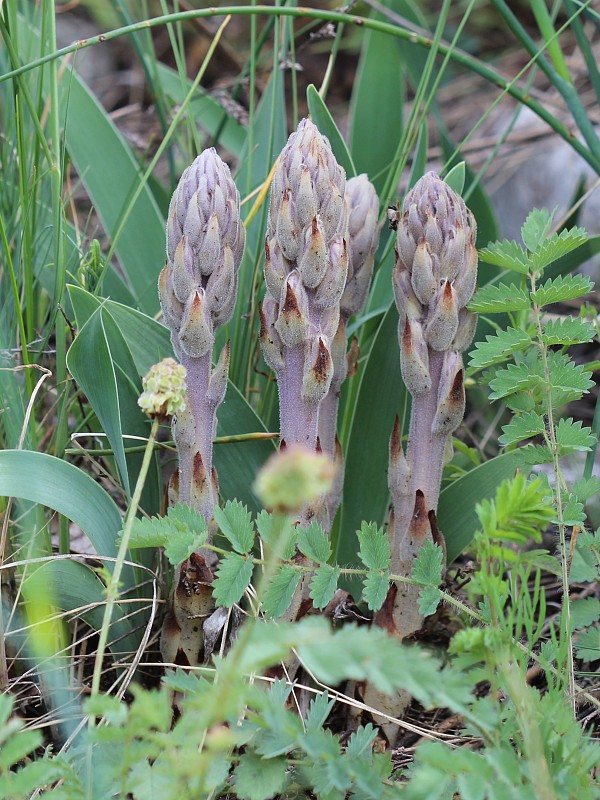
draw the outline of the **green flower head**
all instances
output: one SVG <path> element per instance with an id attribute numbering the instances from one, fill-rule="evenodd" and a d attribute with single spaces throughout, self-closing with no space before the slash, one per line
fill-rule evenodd
<path id="1" fill-rule="evenodd" d="M 172 358 L 166 358 L 157 364 L 153 365 L 142 381 L 144 391 L 138 399 L 138 404 L 149 417 L 167 418 L 185 409 L 186 380 L 186 369 Z"/>

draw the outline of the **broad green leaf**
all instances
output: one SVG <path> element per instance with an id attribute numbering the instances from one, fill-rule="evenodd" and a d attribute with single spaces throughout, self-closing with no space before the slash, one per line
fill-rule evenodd
<path id="1" fill-rule="evenodd" d="M 276 618 L 282 616 L 291 604 L 294 593 L 302 576 L 302 572 L 291 565 L 283 564 L 277 571 L 269 583 L 262 599 L 262 607 L 265 615 Z"/>
<path id="2" fill-rule="evenodd" d="M 196 511 L 185 504 L 178 504 L 169 508 L 166 516 L 134 520 L 129 543 L 130 549 L 164 547 L 168 560 L 175 565 L 180 564 L 193 552 L 203 545 L 209 537 L 205 519 Z"/>
<path id="3" fill-rule="evenodd" d="M 543 381 L 542 377 L 532 368 L 532 364 L 520 363 L 518 364 L 508 364 L 506 368 L 499 369 L 493 379 L 489 381 L 489 385 L 492 390 L 490 395 L 490 399 L 494 400 L 502 398 L 514 393 L 526 390 L 540 385 Z"/>
<path id="4" fill-rule="evenodd" d="M 68 285 L 67 290 L 76 315 L 77 323 L 80 330 L 96 308 L 101 304 L 116 323 L 135 363 L 138 376 L 144 376 L 152 366 L 164 358 L 172 355 L 172 347 L 170 339 L 170 332 L 166 327 L 149 316 L 135 309 L 109 299 L 101 300 L 79 287 Z"/>
<path id="5" fill-rule="evenodd" d="M 223 509 L 215 506 L 214 513 L 214 517 L 221 531 L 230 542 L 236 551 L 243 555 L 248 553 L 253 547 L 255 534 L 251 515 L 245 506 L 240 501 L 227 501 Z"/>
<path id="6" fill-rule="evenodd" d="M 267 511 L 263 510 L 256 515 L 256 527 L 261 538 L 264 542 L 272 551 L 277 552 L 280 557 L 285 560 L 291 559 L 295 552 L 295 546 L 297 531 L 286 519 L 284 531 L 281 528 L 281 518 L 276 515 L 271 515 Z"/>
<path id="7" fill-rule="evenodd" d="M 551 228 L 553 216 L 545 207 L 541 209 L 533 209 L 528 215 L 521 229 L 521 237 L 526 247 L 530 252 L 535 253 L 543 242 L 545 241 Z"/>
<path id="8" fill-rule="evenodd" d="M 336 590 L 340 572 L 339 567 L 335 567 L 323 562 L 315 572 L 311 581 L 310 596 L 312 598 L 314 606 L 319 609 L 324 608 L 331 600 Z"/>
<path id="9" fill-rule="evenodd" d="M 263 759 L 251 752 L 247 752 L 242 755 L 234 772 L 236 796 L 243 800 L 268 800 L 278 795 L 285 785 L 287 778 L 287 760 L 282 758 Z"/>
<path id="10" fill-rule="evenodd" d="M 388 593 L 389 585 L 389 571 L 380 572 L 375 570 L 370 570 L 367 574 L 363 582 L 362 596 L 368 607 L 372 611 L 378 611 L 382 606 Z"/>
<path id="11" fill-rule="evenodd" d="M 443 489 L 440 495 L 437 514 L 439 528 L 445 535 L 448 565 L 470 544 L 476 530 L 481 527 L 475 510 L 476 504 L 495 495 L 497 489 L 504 479 L 513 477 L 517 468 L 522 466 L 518 452 L 514 451 L 500 455 L 471 470 Z"/>
<path id="12" fill-rule="evenodd" d="M 576 365 L 568 356 L 558 352 L 549 352 L 548 357 L 548 365 L 552 389 L 552 400 L 555 407 L 560 406 L 577 399 L 583 394 L 588 392 L 594 385 L 590 372 L 586 364 Z"/>
<path id="13" fill-rule="evenodd" d="M 386 533 L 374 523 L 363 522 L 360 529 L 357 533 L 360 545 L 359 555 L 362 561 L 369 569 L 378 570 L 387 570 L 391 561 L 391 555 L 389 542 Z"/>
<path id="14" fill-rule="evenodd" d="M 67 366 L 80 387 L 87 396 L 93 409 L 99 420 L 112 448 L 124 489 L 130 496 L 130 485 L 123 441 L 123 431 L 121 425 L 121 413 L 115 368 L 107 337 L 102 308 L 98 308 L 88 320 L 78 334 L 67 355 Z"/>
<path id="15" fill-rule="evenodd" d="M 40 732 L 36 730 L 20 730 L 18 735 L 10 737 L 6 742 L 4 742 L 0 751 L 0 770 L 5 771 L 16 765 L 26 757 L 42 743 L 42 738 Z"/>
<path id="16" fill-rule="evenodd" d="M 489 314 L 527 310 L 530 306 L 530 300 L 528 294 L 521 288 L 513 284 L 507 285 L 502 283 L 498 285 L 488 284 L 478 289 L 468 306 L 471 311 L 482 314 Z"/>
<path id="17" fill-rule="evenodd" d="M 580 502 L 575 495 L 568 493 L 563 500 L 562 519 L 558 519 L 558 515 L 554 517 L 553 521 L 557 524 L 563 524 L 567 526 L 583 526 L 586 520 L 583 503 Z"/>
<path id="18" fill-rule="evenodd" d="M 497 334 L 492 336 L 488 335 L 485 342 L 477 342 L 471 354 L 469 365 L 471 369 L 480 369 L 505 360 L 515 352 L 527 348 L 531 343 L 531 337 L 525 330 L 509 327 L 505 330 L 500 330 Z"/>
<path id="19" fill-rule="evenodd" d="M 503 447 L 545 433 L 545 422 L 542 416 L 533 411 L 520 415 L 514 416 L 510 423 L 502 427 L 503 434 L 498 440 Z"/>
<path id="20" fill-rule="evenodd" d="M 405 71 L 400 47 L 394 37 L 376 31 L 364 31 L 357 74 L 354 83 L 350 107 L 350 151 L 358 173 L 365 172 L 380 192 L 385 182 L 386 173 L 390 168 L 395 157 L 403 126 L 403 94 L 401 77 Z M 377 127 L 377 144 L 373 147 L 373 126 L 375 120 Z M 381 12 L 371 12 L 374 19 L 387 19 Z M 383 6 L 392 7 L 391 0 L 385 0 Z"/>
<path id="21" fill-rule="evenodd" d="M 190 530 L 178 530 L 163 543 L 166 557 L 173 566 L 177 566 L 183 563 L 194 552 L 204 545 L 207 539 L 207 532 L 195 533 Z"/>
<path id="22" fill-rule="evenodd" d="M 454 166 L 447 174 L 444 178 L 444 181 L 456 192 L 460 195 L 463 193 L 465 182 L 466 173 L 465 170 L 465 162 L 461 161 Z"/>
<path id="23" fill-rule="evenodd" d="M 530 293 L 531 299 L 540 307 L 581 297 L 586 295 L 592 290 L 594 285 L 590 279 L 586 276 L 578 275 L 559 275 L 558 277 L 548 280 L 535 291 Z"/>
<path id="24" fill-rule="evenodd" d="M 113 557 L 117 554 L 116 540 L 122 525 L 121 515 L 114 502 L 104 489 L 83 471 L 68 463 L 48 454 L 21 450 L 0 451 L 0 495 L 27 500 L 49 507 L 71 520 L 85 532 L 99 555 Z M 129 568 L 125 568 L 126 586 L 132 586 L 133 574 Z M 112 571 L 112 565 L 109 561 L 106 566 Z"/>
<path id="25" fill-rule="evenodd" d="M 215 601 L 218 606 L 230 607 L 239 602 L 249 585 L 252 576 L 253 566 L 252 560 L 233 553 L 228 553 L 220 560 L 213 587 L 213 594 Z"/>
<path id="26" fill-rule="evenodd" d="M 513 241 L 498 241 L 490 244 L 486 247 L 479 251 L 479 258 L 483 261 L 487 263 L 501 268 L 518 272 L 522 274 L 528 274 L 529 270 L 529 261 L 526 253 L 523 249 L 521 245 Z"/>
<path id="27" fill-rule="evenodd" d="M 309 558 L 319 564 L 327 563 L 331 555 L 331 546 L 328 538 L 324 532 L 322 526 L 316 522 L 312 522 L 308 527 L 299 529 L 297 535 L 297 545 L 301 552 Z"/>
<path id="28" fill-rule="evenodd" d="M 348 442 L 345 448 L 345 470 L 344 493 L 341 512 L 340 533 L 335 550 L 335 560 L 339 563 L 357 564 L 357 541 L 355 533 L 366 518 L 380 525 L 384 522 L 389 502 L 389 492 L 387 478 L 389 438 L 393 428 L 395 415 L 402 417 L 410 401 L 400 373 L 400 361 L 397 340 L 398 314 L 393 303 L 381 321 L 365 363 L 355 404 Z"/>
<path id="29" fill-rule="evenodd" d="M 307 98 L 308 106 L 312 122 L 316 125 L 320 132 L 327 137 L 330 143 L 335 157 L 337 161 L 344 169 L 346 173 L 346 179 L 353 178 L 356 174 L 356 170 L 349 151 L 339 130 L 325 103 L 320 96 L 315 86 L 312 84 L 307 87 Z"/>

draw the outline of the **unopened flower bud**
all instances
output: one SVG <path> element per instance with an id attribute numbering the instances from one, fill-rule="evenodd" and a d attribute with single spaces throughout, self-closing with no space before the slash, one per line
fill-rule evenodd
<path id="1" fill-rule="evenodd" d="M 407 317 L 401 336 L 401 371 L 404 382 L 411 395 L 415 396 L 429 391 L 431 387 L 431 377 L 429 371 L 429 358 L 421 324 L 415 320 L 411 321 Z"/>
<path id="2" fill-rule="evenodd" d="M 308 303 L 306 291 L 296 271 L 289 274 L 283 288 L 279 314 L 275 327 L 283 343 L 290 348 L 306 340 L 309 330 Z"/>
<path id="3" fill-rule="evenodd" d="M 394 295 L 400 318 L 400 322 L 403 331 L 406 318 L 413 320 L 422 318 L 424 314 L 424 309 L 414 292 L 409 272 L 398 263 L 392 274 Z"/>
<path id="4" fill-rule="evenodd" d="M 291 445 L 271 456 L 258 473 L 253 489 L 264 506 L 282 513 L 294 514 L 314 502 L 331 489 L 335 471 L 333 463 L 327 456 L 299 445 Z"/>
<path id="5" fill-rule="evenodd" d="M 284 367 L 284 361 L 282 352 L 283 348 L 283 344 L 275 327 L 275 323 L 278 315 L 278 306 L 270 295 L 267 295 L 263 304 L 259 304 L 259 313 L 261 325 L 260 332 L 260 342 L 262 354 L 267 365 L 277 373 Z"/>
<path id="6" fill-rule="evenodd" d="M 198 288 L 190 297 L 185 307 L 179 334 L 179 342 L 182 349 L 189 357 L 198 358 L 206 354 L 211 349 L 213 342 L 213 330 L 204 290 Z"/>
<path id="7" fill-rule="evenodd" d="M 265 243 L 265 259 L 264 270 L 265 282 L 268 290 L 272 297 L 277 299 L 280 298 L 285 279 L 290 270 L 290 266 L 283 255 L 281 248 L 275 237 Z"/>
<path id="8" fill-rule="evenodd" d="M 310 227 L 305 231 L 305 240 L 303 252 L 298 264 L 298 271 L 306 287 L 312 289 L 316 288 L 321 282 L 327 270 L 329 263 L 327 243 L 318 221 L 318 217 L 315 216 Z"/>
<path id="9" fill-rule="evenodd" d="M 348 262 L 346 243 L 344 239 L 334 239 L 329 248 L 329 265 L 315 293 L 315 303 L 319 308 L 327 309 L 333 306 L 338 306 L 343 293 L 346 282 Z"/>
<path id="10" fill-rule="evenodd" d="M 304 400 L 317 405 L 328 392 L 333 375 L 333 363 L 329 349 L 321 336 L 316 341 L 312 342 L 306 358 L 301 392 Z"/>
<path id="11" fill-rule="evenodd" d="M 465 308 L 462 308 L 459 313 L 459 323 L 457 331 L 451 345 L 451 350 L 465 351 L 470 345 L 474 337 L 477 325 L 477 315 L 469 311 Z"/>
<path id="12" fill-rule="evenodd" d="M 445 354 L 438 394 L 438 404 L 432 426 L 432 432 L 449 434 L 453 432 L 460 424 L 464 416 L 465 404 L 464 375 L 464 369 L 461 355 L 454 351 L 449 351 Z"/>
<path id="13" fill-rule="evenodd" d="M 458 307 L 456 293 L 450 281 L 446 280 L 439 288 L 433 308 L 430 312 L 425 330 L 425 338 L 432 349 L 439 351 L 448 349 L 458 329 Z"/>
<path id="14" fill-rule="evenodd" d="M 230 356 L 230 342 L 228 341 L 221 352 L 218 362 L 212 370 L 207 391 L 207 400 L 216 407 L 221 404 L 226 394 Z"/>
<path id="15" fill-rule="evenodd" d="M 428 305 L 435 294 L 438 287 L 438 281 L 434 274 L 434 262 L 429 247 L 424 238 L 422 238 L 417 246 L 413 260 L 411 281 L 415 294 L 421 303 Z"/>

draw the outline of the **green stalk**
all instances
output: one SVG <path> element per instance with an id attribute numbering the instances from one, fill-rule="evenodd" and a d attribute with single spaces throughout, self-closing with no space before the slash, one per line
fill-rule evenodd
<path id="1" fill-rule="evenodd" d="M 566 64 L 562 50 L 554 29 L 554 25 L 544 0 L 530 0 L 530 5 L 539 29 L 544 41 L 547 52 L 557 74 L 567 82 L 572 83 L 571 77 Z"/>
<path id="2" fill-rule="evenodd" d="M 47 62 L 90 46 L 121 37 L 142 29 L 190 19 L 225 15 L 240 16 L 256 15 L 301 17 L 354 25 L 361 28 L 379 31 L 428 49 L 432 48 L 432 39 L 427 36 L 383 22 L 345 13 L 306 8 L 258 6 L 227 6 L 217 9 L 213 7 L 164 15 L 113 30 L 64 47 L 0 76 L 0 82 L 24 73 Z M 595 170 L 600 172 L 600 143 L 589 150 L 573 135 L 569 128 L 558 120 L 540 103 L 535 100 L 525 91 L 484 63 L 462 51 L 440 42 L 439 51 L 443 55 L 449 53 L 452 60 L 477 74 L 490 83 L 510 95 L 529 108 L 567 142 Z M 586 125 L 578 111 L 578 124 Z M 539 59 L 539 53 L 535 48 L 534 60 Z M 598 141 L 592 131 L 592 141 Z"/>
<path id="3" fill-rule="evenodd" d="M 532 309 L 537 332 L 547 392 L 546 414 L 548 422 L 547 431 L 544 436 L 552 456 L 554 479 L 554 490 L 559 532 L 559 547 L 561 566 L 562 605 L 561 612 L 561 629 L 567 643 L 567 661 L 566 666 L 567 672 L 568 698 L 574 717 L 576 709 L 575 701 L 576 697 L 576 688 L 574 674 L 574 663 L 571 636 L 572 631 L 569 588 L 569 571 L 568 550 L 561 489 L 563 478 L 560 466 L 559 449 L 557 442 L 551 391 L 551 376 L 548 361 L 548 351 L 543 339 L 543 332 L 540 309 L 534 302 Z M 537 274 L 530 274 L 532 293 L 536 288 Z"/>

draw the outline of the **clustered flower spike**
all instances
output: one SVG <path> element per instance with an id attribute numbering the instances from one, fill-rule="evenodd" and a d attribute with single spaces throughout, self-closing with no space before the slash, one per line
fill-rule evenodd
<path id="1" fill-rule="evenodd" d="M 185 410 L 186 375 L 185 367 L 179 364 L 172 358 L 166 358 L 151 367 L 149 371 L 142 379 L 143 392 L 138 399 L 138 404 L 147 415 L 151 417 L 168 418 Z"/>
<path id="2" fill-rule="evenodd" d="M 216 424 L 216 411 L 226 392 L 229 360 L 229 344 L 222 351 L 215 367 L 211 366 L 216 328 L 230 320 L 236 302 L 237 274 L 245 245 L 245 230 L 241 220 L 239 195 L 228 167 L 211 147 L 202 152 L 184 172 L 171 200 L 167 224 L 167 263 L 159 278 L 159 295 L 165 322 L 171 330 L 174 351 L 187 370 L 186 408 L 173 420 L 173 434 L 179 453 L 179 470 L 171 487 L 171 499 L 192 504 L 209 522 L 218 496 L 216 475 L 212 462 L 212 445 Z"/>
<path id="3" fill-rule="evenodd" d="M 280 404 L 280 434 L 286 444 L 299 443 L 313 449 L 317 447 L 319 406 L 329 389 L 333 375 L 332 342 L 337 332 L 340 315 L 340 302 L 346 283 L 348 260 L 346 240 L 347 224 L 344 171 L 336 162 L 328 141 L 309 120 L 304 119 L 291 136 L 281 155 L 272 183 L 265 249 L 266 258 L 264 270 L 267 294 L 261 309 L 261 344 L 265 360 L 277 375 Z"/>

